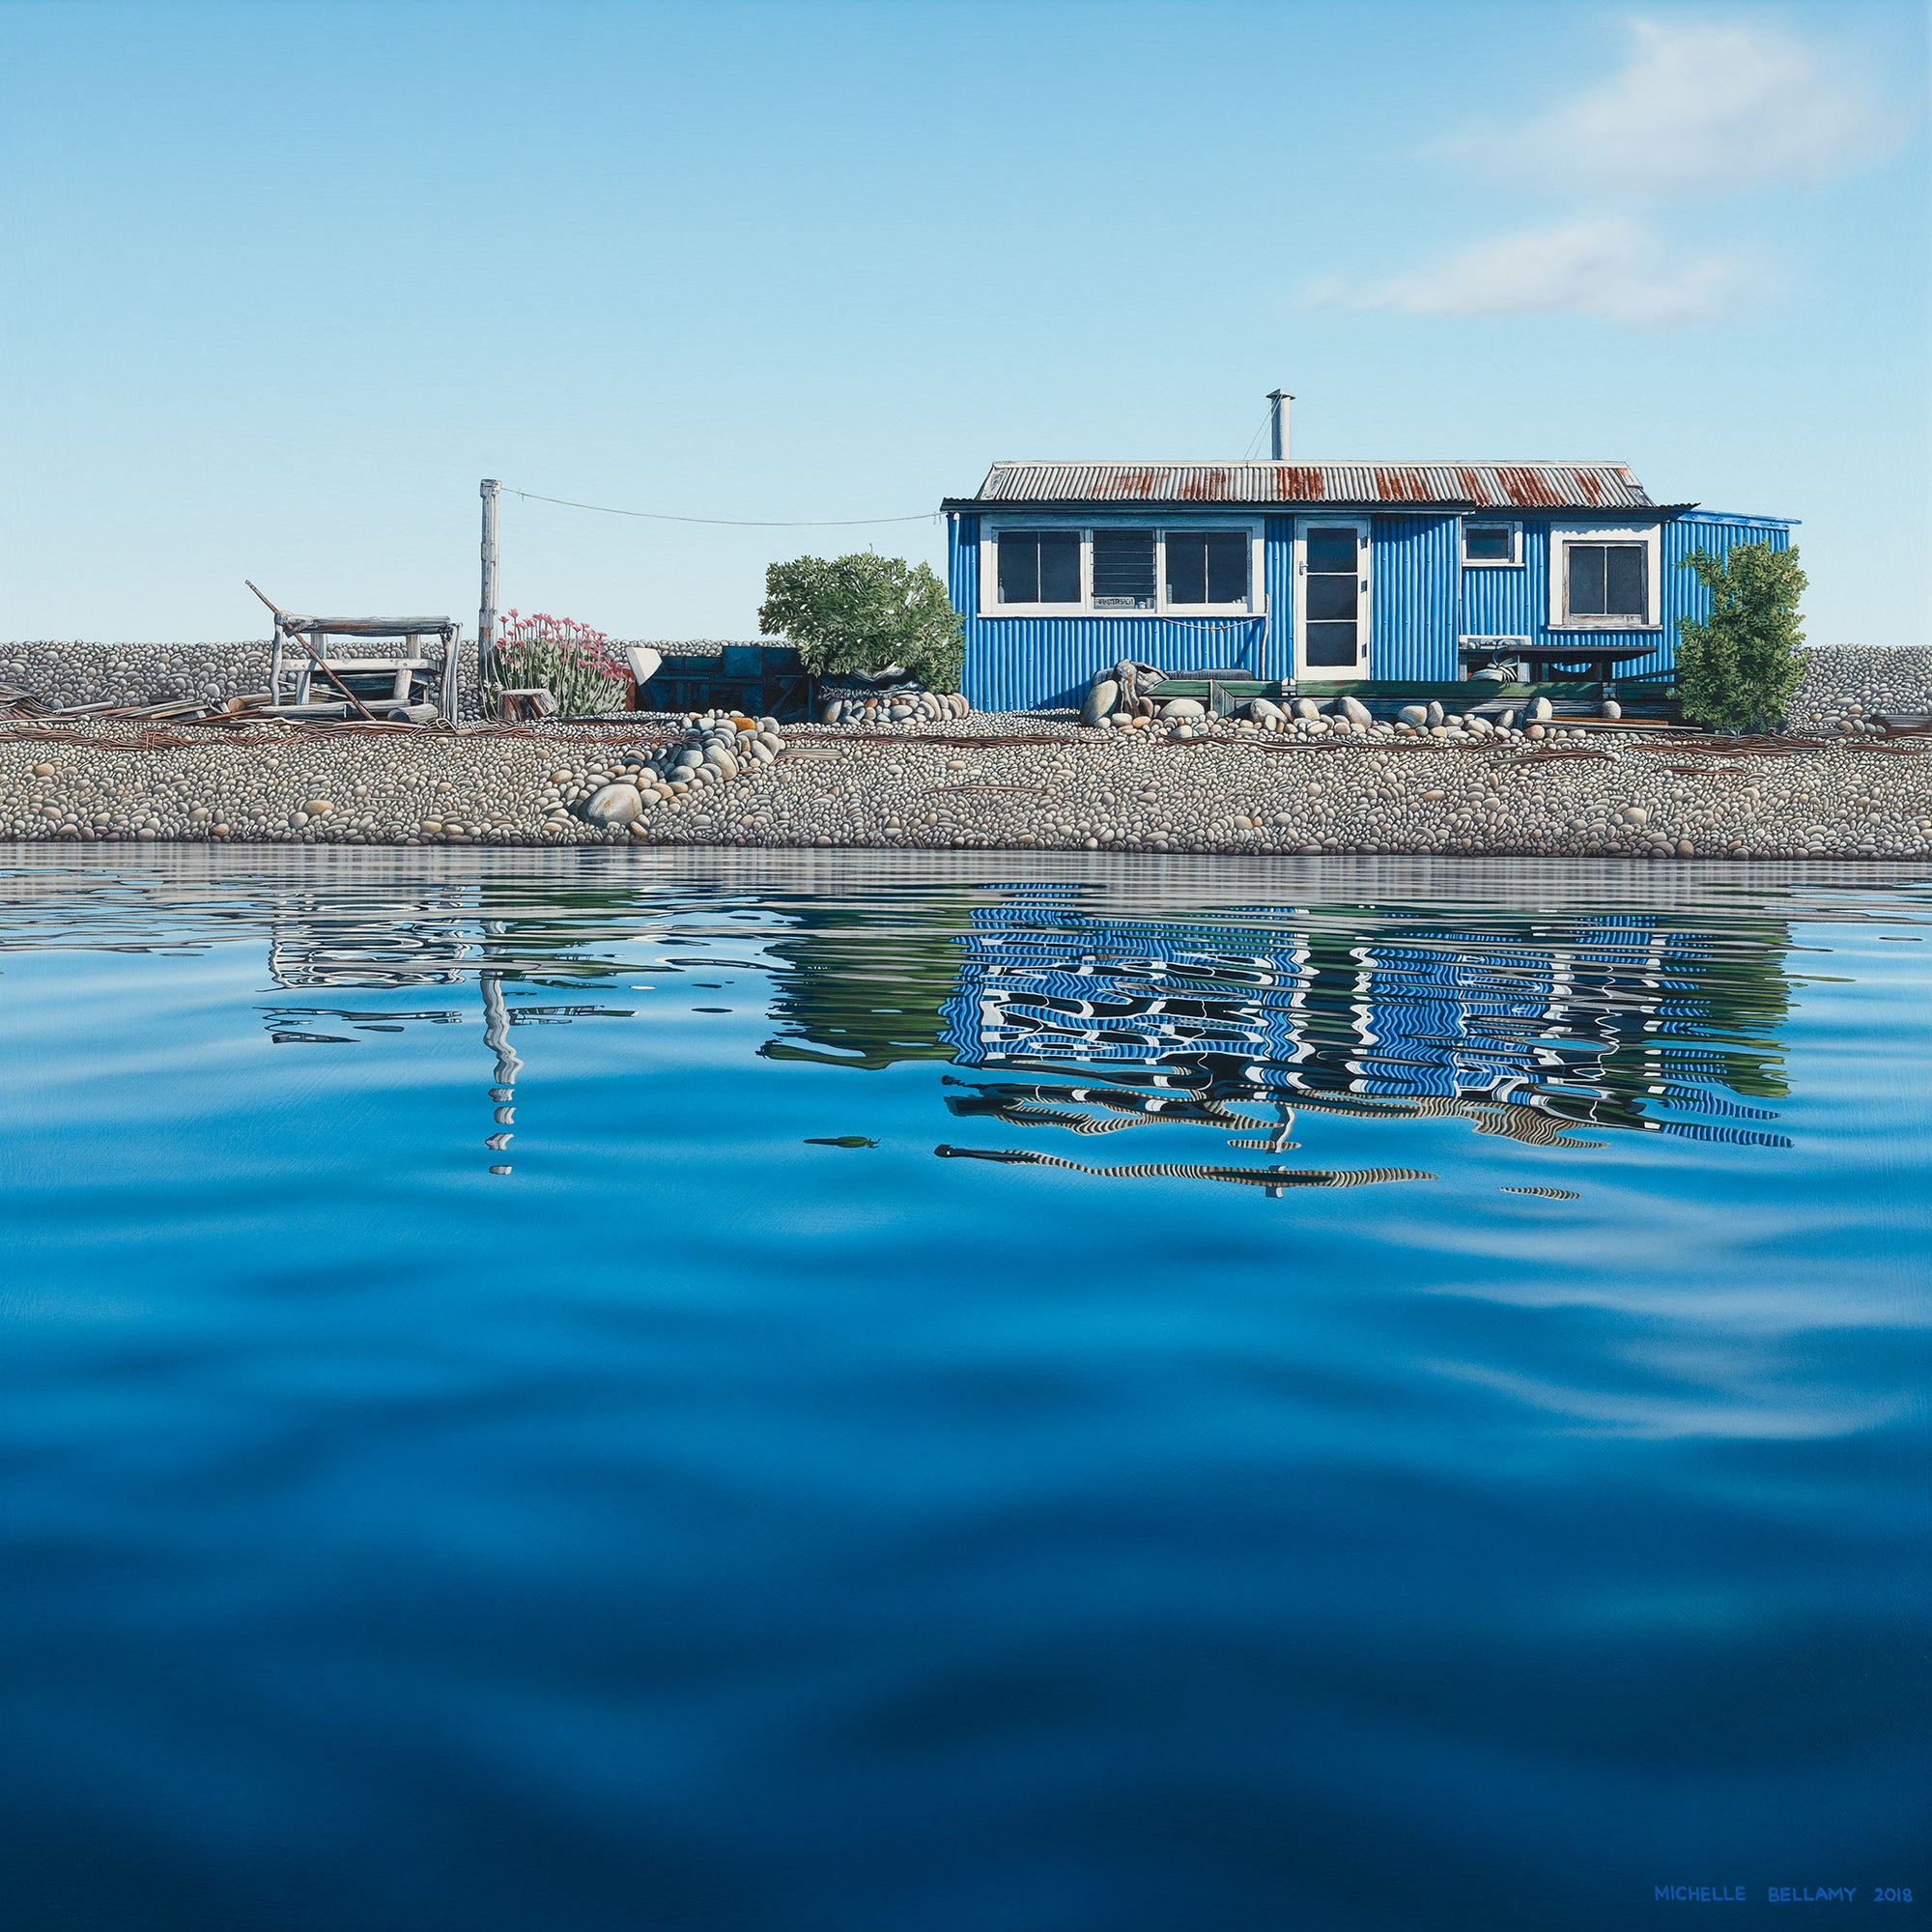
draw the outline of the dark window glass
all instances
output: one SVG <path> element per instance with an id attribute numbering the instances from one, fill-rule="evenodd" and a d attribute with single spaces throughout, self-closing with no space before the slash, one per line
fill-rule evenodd
<path id="1" fill-rule="evenodd" d="M 1574 617 L 1602 616 L 1605 612 L 1605 546 L 1572 545 L 1568 547 L 1569 613 Z"/>
<path id="2" fill-rule="evenodd" d="M 1245 603 L 1249 595 L 1250 540 L 1245 532 L 1208 532 L 1207 539 L 1208 602 L 1217 604 Z"/>
<path id="3" fill-rule="evenodd" d="M 1080 537 L 1077 531 L 1003 531 L 999 532 L 997 542 L 998 601 L 1003 604 L 1078 603 L 1080 599 Z"/>
<path id="4" fill-rule="evenodd" d="M 1514 558 L 1514 532 L 1508 525 L 1469 525 L 1464 527 L 1464 554 L 1467 561 L 1511 562 Z"/>
<path id="5" fill-rule="evenodd" d="M 1154 609 L 1155 602 L 1154 532 L 1151 529 L 1094 530 L 1093 601 L 1094 609 L 1121 610 Z"/>
<path id="6" fill-rule="evenodd" d="M 1641 619 L 1646 615 L 1645 549 L 1640 545 L 1606 546 L 1605 609 L 1607 614 Z"/>
<path id="7" fill-rule="evenodd" d="M 1568 611 L 1572 618 L 1607 617 L 1642 619 L 1647 615 L 1645 546 L 1637 544 L 1614 545 L 1569 544 L 1568 548 Z"/>
<path id="8" fill-rule="evenodd" d="M 1308 530 L 1306 538 L 1306 567 L 1309 573 L 1334 571 L 1354 573 L 1357 560 L 1357 533 L 1352 529 L 1316 528 Z"/>
<path id="9" fill-rule="evenodd" d="M 1167 598 L 1172 605 L 1244 604 L 1249 592 L 1248 562 L 1250 542 L 1245 533 L 1236 531 L 1168 532 L 1166 539 Z"/>
<path id="10" fill-rule="evenodd" d="M 1306 580 L 1306 614 L 1309 619 L 1354 619 L 1358 607 L 1357 580 L 1352 573 L 1346 575 L 1325 575 L 1310 572 Z"/>
<path id="11" fill-rule="evenodd" d="M 1166 540 L 1167 597 L 1172 605 L 1198 605 L 1208 602 L 1208 557 L 1206 536 L 1196 533 L 1168 532 Z"/>
<path id="12" fill-rule="evenodd" d="M 1310 666 L 1353 666 L 1356 662 L 1356 625 L 1352 622 L 1311 622 L 1306 625 L 1305 661 Z"/>

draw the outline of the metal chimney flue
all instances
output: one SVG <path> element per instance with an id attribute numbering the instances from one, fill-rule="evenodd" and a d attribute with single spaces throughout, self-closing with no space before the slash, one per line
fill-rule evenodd
<path id="1" fill-rule="evenodd" d="M 1271 459 L 1282 462 L 1289 458 L 1291 440 L 1291 406 L 1293 400 L 1292 392 L 1278 389 L 1269 393 Z"/>

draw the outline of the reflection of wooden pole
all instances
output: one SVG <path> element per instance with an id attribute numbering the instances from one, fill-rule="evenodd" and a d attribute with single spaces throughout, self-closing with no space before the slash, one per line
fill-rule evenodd
<path id="1" fill-rule="evenodd" d="M 495 1121 L 499 1130 L 508 1129 L 514 1122 L 514 1083 L 523 1064 L 509 1041 L 509 1019 L 501 989 L 501 974 L 486 968 L 479 974 L 485 1016 L 484 1040 L 497 1055 L 496 1083 L 491 1095 L 496 1105 Z M 499 1131 L 487 1138 L 485 1145 L 494 1151 L 503 1152 L 512 1137 L 508 1131 Z M 512 1171 L 508 1165 L 492 1166 L 491 1173 L 507 1175 Z"/>
<path id="2" fill-rule="evenodd" d="M 498 508 L 499 485 L 497 479 L 485 479 L 479 484 L 482 501 L 481 558 L 481 587 L 477 642 L 479 686 L 487 671 L 496 647 L 498 554 Z"/>

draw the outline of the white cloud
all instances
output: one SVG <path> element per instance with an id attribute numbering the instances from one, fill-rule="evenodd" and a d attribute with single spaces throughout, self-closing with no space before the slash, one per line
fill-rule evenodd
<path id="1" fill-rule="evenodd" d="M 1719 254 L 1667 260 L 1651 229 L 1626 217 L 1606 215 L 1510 234 L 1481 242 L 1436 265 L 1370 287 L 1353 289 L 1330 276 L 1308 290 L 1310 302 L 1396 309 L 1431 316 L 1520 316 L 1569 314 L 1595 316 L 1637 328 L 1667 328 L 1719 321 L 1740 275 L 1736 260 Z"/>
<path id="2" fill-rule="evenodd" d="M 1776 184 L 1809 184 L 1824 180 L 1882 153 L 1900 131 L 1901 118 L 1868 83 L 1830 55 L 1777 29 L 1757 24 L 1672 23 L 1638 18 L 1630 24 L 1634 45 L 1625 67 L 1522 126 L 1479 132 L 1453 143 L 1449 151 L 1545 185 L 1657 195 L 1699 191 L 1737 191 Z"/>

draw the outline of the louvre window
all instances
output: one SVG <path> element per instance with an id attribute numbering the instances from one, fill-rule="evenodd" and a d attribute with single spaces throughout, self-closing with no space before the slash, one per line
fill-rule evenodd
<path id="1" fill-rule="evenodd" d="M 1169 532 L 1165 539 L 1168 602 L 1172 605 L 1236 605 L 1247 602 L 1249 587 L 1249 537 L 1241 531 Z"/>
<path id="2" fill-rule="evenodd" d="M 997 542 L 999 602 L 1003 604 L 1034 605 L 1048 604 L 1079 605 L 1081 598 L 1081 534 L 1075 530 L 1001 530 Z"/>
<path id="3" fill-rule="evenodd" d="M 1647 616 L 1646 548 L 1641 544 L 1603 544 L 1574 543 L 1567 545 L 1567 609 L 1571 620 L 1604 619 L 1642 622 Z"/>
<path id="4" fill-rule="evenodd" d="M 1155 535 L 1152 529 L 1103 529 L 1093 532 L 1093 608 L 1096 610 L 1153 610 L 1156 598 Z"/>

